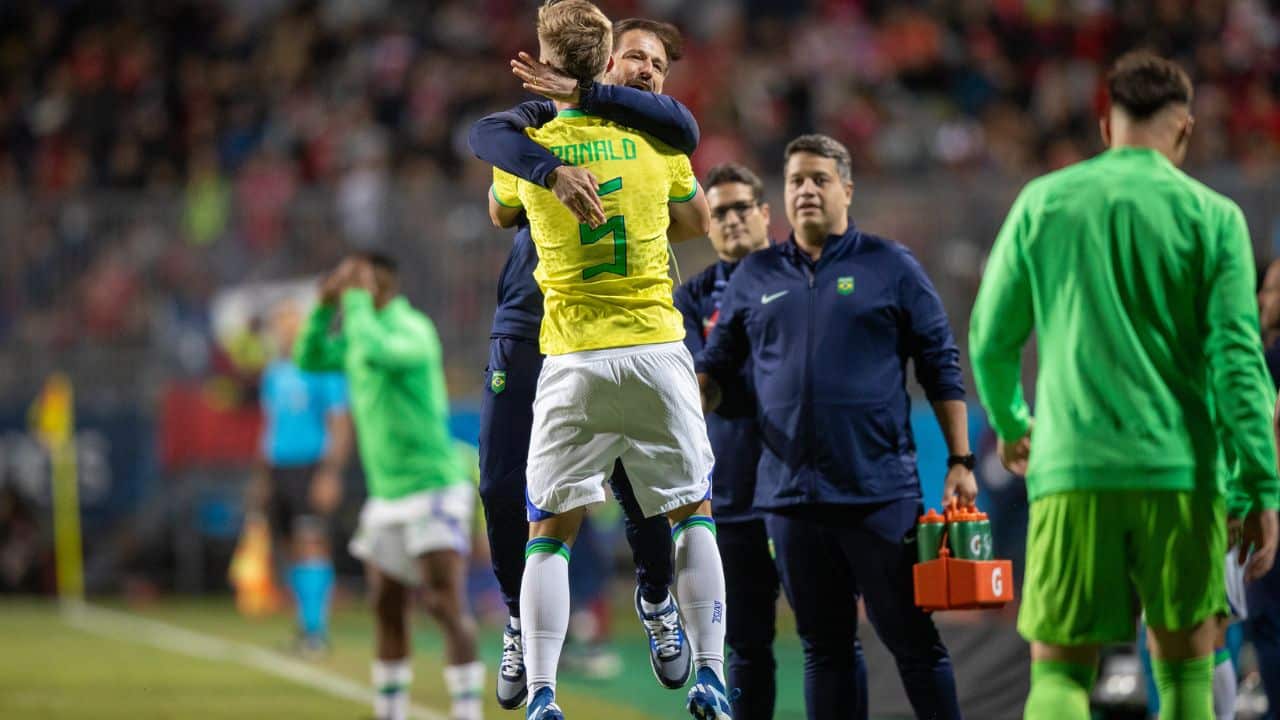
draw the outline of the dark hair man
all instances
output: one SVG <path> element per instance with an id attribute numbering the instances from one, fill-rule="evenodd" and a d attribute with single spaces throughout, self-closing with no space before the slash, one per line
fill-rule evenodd
<path id="1" fill-rule="evenodd" d="M 1145 611 L 1162 718 L 1212 719 L 1213 648 L 1218 615 L 1227 611 L 1224 577 L 1227 536 L 1225 492 L 1231 466 L 1249 503 L 1240 558 L 1252 543 L 1255 550 L 1244 571 L 1249 580 L 1264 574 L 1273 562 L 1280 491 L 1270 422 L 1275 393 L 1266 375 L 1259 339 L 1250 236 L 1239 206 L 1178 171 L 1193 127 L 1191 79 L 1175 64 L 1146 52 L 1120 57 L 1108 77 L 1111 107 L 1100 123 L 1106 153 L 1035 180 L 1020 193 L 993 247 L 972 316 L 970 348 L 977 388 L 1000 440 L 1002 460 L 1013 472 L 1026 475 L 1030 505 L 1026 576 L 1018 629 L 1032 644 L 1032 683 L 1026 718 L 1087 718 L 1099 645 L 1132 641 L 1137 611 Z M 1020 354 L 1033 329 L 1040 345 L 1035 428 L 1021 390 Z"/>
<path id="2" fill-rule="evenodd" d="M 906 386 L 906 364 L 911 361 L 935 411 L 952 455 L 942 499 L 969 502 L 976 496 L 958 351 L 939 298 L 921 267 L 903 246 L 856 229 L 848 214 L 853 194 L 850 156 L 844 146 L 826 135 L 804 135 L 785 148 L 785 207 L 793 232 L 788 241 L 745 257 L 721 298 L 721 314 L 698 364 L 708 410 L 713 408 L 749 358 L 758 407 L 762 447 L 755 498 L 775 546 L 781 580 L 795 614 L 806 657 L 805 688 L 809 719 L 845 718 L 858 700 L 855 601 L 864 597 L 873 626 L 895 658 L 910 701 L 919 718 L 960 717 L 950 658 L 929 616 L 913 604 L 911 569 L 916 557 L 914 529 L 922 508 Z"/>

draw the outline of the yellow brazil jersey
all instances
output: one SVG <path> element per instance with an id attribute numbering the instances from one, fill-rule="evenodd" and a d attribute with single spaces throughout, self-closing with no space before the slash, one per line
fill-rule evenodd
<path id="1" fill-rule="evenodd" d="M 588 350 L 678 341 L 684 338 L 683 321 L 673 303 L 666 232 L 669 224 L 668 203 L 690 201 L 697 192 L 696 180 L 688 156 L 643 133 L 576 110 L 564 110 L 550 123 L 526 133 L 567 164 L 587 167 L 596 177 L 606 222 L 596 230 L 578 223 L 550 191 L 495 168 L 492 194 L 501 206 L 525 208 L 539 259 L 535 277 L 544 294 L 544 316 L 539 337 L 543 354 L 555 355 Z"/>

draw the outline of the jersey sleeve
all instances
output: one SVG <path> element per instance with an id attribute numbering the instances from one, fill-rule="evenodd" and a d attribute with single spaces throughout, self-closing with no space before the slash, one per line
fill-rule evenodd
<path id="1" fill-rule="evenodd" d="M 697 181 L 689 157 L 679 153 L 668 154 L 668 160 L 671 183 L 669 191 L 669 202 L 687 202 L 695 196 L 698 188 Z"/>
<path id="2" fill-rule="evenodd" d="M 1254 292 L 1256 273 L 1250 236 L 1243 213 L 1233 204 L 1220 222 L 1218 256 L 1210 269 L 1206 312 L 1207 335 L 1205 348 L 1226 459 L 1236 472 L 1240 491 L 1246 494 L 1253 509 L 1274 509 L 1280 506 L 1280 481 L 1276 473 L 1276 453 L 1272 430 L 1272 412 L 1275 396 L 1259 341 L 1259 315 Z"/>
<path id="3" fill-rule="evenodd" d="M 498 168 L 494 168 L 493 175 L 493 183 L 491 187 L 491 194 L 498 204 L 508 208 L 523 208 L 518 192 L 518 185 L 519 181 L 517 177 Z"/>
<path id="4" fill-rule="evenodd" d="M 549 101 L 541 100 L 525 102 L 507 111 L 490 114 L 475 123 L 468 137 L 469 147 L 476 156 L 491 165 L 545 187 L 547 175 L 563 163 L 545 148 L 535 142 L 526 135 L 524 129 L 532 127 L 540 127 L 556 117 L 555 105 Z"/>
<path id="5" fill-rule="evenodd" d="M 379 323 L 376 316 L 372 297 L 366 290 L 352 288 L 346 290 L 342 296 L 343 314 L 343 333 L 349 345 L 358 349 L 370 364 L 389 370 L 403 370 L 421 368 L 439 360 L 441 353 L 438 339 L 430 326 L 424 323 L 406 322 L 392 330 Z"/>
<path id="6" fill-rule="evenodd" d="M 343 362 L 346 350 L 346 341 L 343 336 L 330 334 L 329 329 L 337 310 L 331 305 L 318 305 L 309 315 L 295 344 L 293 351 L 293 360 L 300 369 L 311 372 L 334 372 L 343 370 Z"/>
<path id="7" fill-rule="evenodd" d="M 971 365 L 979 397 L 998 436 L 1007 442 L 1015 441 L 1030 431 L 1032 420 L 1029 407 L 1023 395 L 1021 381 L 1021 352 L 1034 326 L 1034 313 L 1030 282 L 1021 253 L 1021 247 L 1032 233 L 1035 202 L 1029 189 L 1024 189 L 1013 205 L 993 245 L 973 308 L 970 321 L 969 346 Z"/>

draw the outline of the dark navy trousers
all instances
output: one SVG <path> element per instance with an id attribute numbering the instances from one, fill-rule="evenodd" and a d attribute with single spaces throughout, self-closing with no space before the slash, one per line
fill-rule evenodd
<path id="1" fill-rule="evenodd" d="M 776 610 L 779 593 L 779 579 L 771 555 L 764 521 L 760 519 L 717 522 L 717 541 L 723 565 L 729 606 L 726 621 L 726 643 L 729 649 L 728 664 L 729 686 L 742 692 L 733 702 L 733 717 L 737 720 L 772 720 L 776 698 L 776 664 L 773 647 L 776 631 Z"/>
<path id="2" fill-rule="evenodd" d="M 510 614 L 519 618 L 519 598 L 529 531 L 526 507 L 526 465 L 533 419 L 532 405 L 543 359 L 536 342 L 500 336 L 491 340 L 481 412 L 479 444 L 481 479 L 479 491 L 485 513 L 492 565 Z M 672 549 L 669 525 L 665 517 L 644 518 L 620 461 L 615 466 L 609 485 L 624 510 L 625 531 L 635 561 L 637 584 L 646 600 L 657 603 L 665 600 L 673 575 Z M 499 372 L 504 373 L 495 384 L 494 375 Z"/>
<path id="3" fill-rule="evenodd" d="M 858 597 L 864 600 L 870 622 L 896 662 L 907 695 L 918 719 L 949 720 L 961 718 L 951 661 L 929 614 L 914 606 L 912 566 L 916 560 L 915 523 L 923 508 L 915 498 L 864 506 L 811 505 L 767 513 L 766 524 L 775 548 L 781 582 L 794 611 L 805 655 L 805 695 L 808 720 L 843 720 L 852 716 L 859 692 L 857 655 Z"/>

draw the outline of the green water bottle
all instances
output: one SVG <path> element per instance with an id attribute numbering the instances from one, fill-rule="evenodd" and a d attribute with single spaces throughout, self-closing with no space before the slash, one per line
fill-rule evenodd
<path id="1" fill-rule="evenodd" d="M 981 551 L 979 557 L 973 558 L 980 560 L 992 560 L 994 556 L 993 543 L 991 525 L 987 514 L 983 512 L 977 512 L 975 522 L 975 531 L 980 539 L 981 547 Z"/>
<path id="2" fill-rule="evenodd" d="M 943 536 L 946 526 L 946 518 L 935 510 L 930 509 L 927 514 L 920 517 L 918 522 L 917 535 L 918 562 L 927 562 L 938 558 Z"/>
<path id="3" fill-rule="evenodd" d="M 959 560 L 979 560 L 982 552 L 981 541 L 976 514 L 965 509 L 957 509 L 950 514 L 948 531 L 949 535 L 949 542 L 952 558 Z"/>

